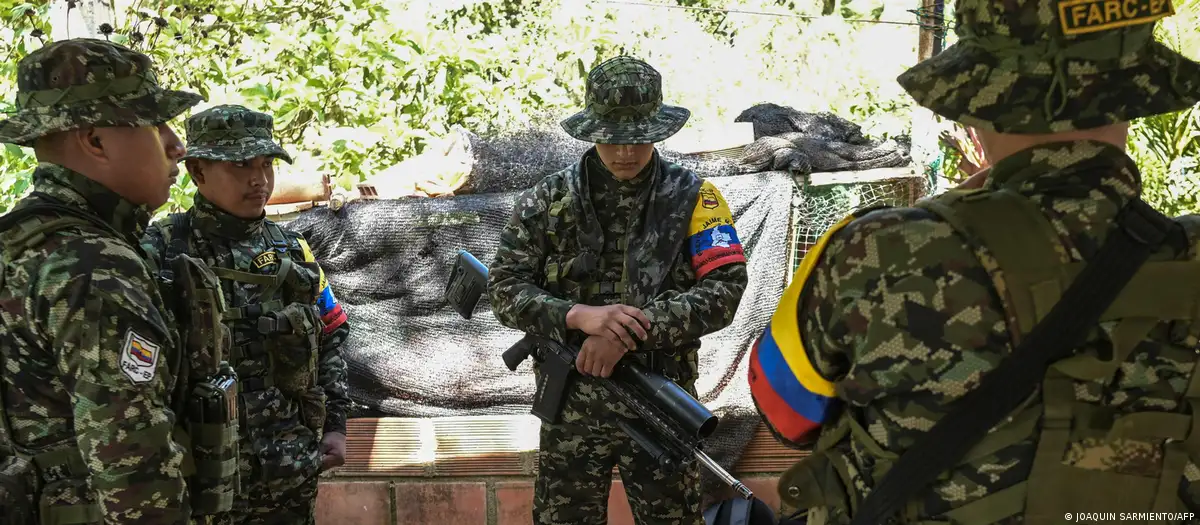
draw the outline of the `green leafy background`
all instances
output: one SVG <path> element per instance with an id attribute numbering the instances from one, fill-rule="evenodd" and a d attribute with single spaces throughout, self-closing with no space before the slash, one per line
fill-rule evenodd
<path id="1" fill-rule="evenodd" d="M 621 51 L 646 59 L 662 72 L 668 101 L 692 109 L 691 127 L 730 122 L 752 103 L 772 102 L 809 111 L 831 111 L 862 125 L 868 134 L 881 139 L 909 132 L 913 105 L 894 78 L 917 60 L 917 2 L 889 0 L 651 0 L 626 2 L 598 0 L 190 0 L 150 1 L 118 2 L 109 38 L 149 53 L 160 67 L 163 84 L 195 90 L 208 98 L 195 112 L 215 104 L 238 103 L 275 114 L 278 134 L 297 161 L 280 169 L 331 176 L 336 186 L 350 191 L 355 183 L 427 148 L 457 124 L 478 133 L 528 127 L 537 114 L 568 115 L 580 106 L 585 71 Z M 1135 122 L 1129 148 L 1143 170 L 1147 199 L 1170 213 L 1200 212 L 1200 110 L 1194 109 Z M 67 28 L 52 28 L 50 2 L 0 2 L 0 45 L 9 59 L 0 66 L 0 87 L 12 104 L 17 60 Z M 1159 24 L 1160 39 L 1194 59 L 1200 57 L 1200 0 L 1176 1 L 1177 15 Z M 35 161 L 30 150 L 8 145 L 0 159 L 0 210 L 6 209 L 29 189 L 29 175 Z M 160 214 L 190 206 L 194 186 L 183 178 Z M 951 152 L 941 174 L 950 182 L 961 179 Z"/>

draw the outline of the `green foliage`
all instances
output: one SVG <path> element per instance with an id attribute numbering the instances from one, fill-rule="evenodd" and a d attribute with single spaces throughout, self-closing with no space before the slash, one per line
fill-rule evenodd
<path id="1" fill-rule="evenodd" d="M 915 22 L 912 0 L 827 0 L 821 4 L 784 0 L 675 0 L 675 5 L 816 16 L 812 19 L 703 11 L 580 0 L 272 0 L 118 0 L 111 39 L 147 52 L 159 65 L 163 84 L 196 91 L 208 98 L 195 112 L 216 104 L 237 103 L 275 114 L 278 136 L 296 159 L 295 165 L 280 165 L 281 176 L 329 174 L 337 187 L 351 191 L 361 180 L 421 151 L 456 125 L 482 133 L 525 127 L 545 113 L 559 119 L 580 108 L 585 71 L 622 51 L 651 61 L 663 74 L 668 102 L 683 105 L 694 112 L 689 128 L 731 123 L 747 106 L 768 101 L 808 111 L 831 111 L 861 124 L 867 134 L 881 138 L 907 135 L 913 104 L 894 79 L 916 59 L 917 28 L 912 25 L 853 23 L 844 18 Z M 1193 117 L 1140 122 L 1135 126 L 1134 155 L 1146 162 L 1147 193 L 1162 201 L 1176 199 L 1185 210 L 1196 207 L 1177 192 L 1167 169 L 1174 164 L 1185 181 L 1196 174 L 1186 161 L 1197 154 L 1180 140 L 1197 129 Z M 0 89 L 14 94 L 16 61 L 50 39 L 49 2 L 26 3 L 0 0 L 0 46 L 10 59 L 0 67 Z M 36 163 L 28 150 L 9 145 L 0 159 L 0 209 L 5 209 L 29 188 L 28 173 Z M 1199 49 L 1197 0 L 1189 0 L 1162 32 L 1176 49 Z M 194 189 L 185 176 L 160 214 L 189 207 Z"/>

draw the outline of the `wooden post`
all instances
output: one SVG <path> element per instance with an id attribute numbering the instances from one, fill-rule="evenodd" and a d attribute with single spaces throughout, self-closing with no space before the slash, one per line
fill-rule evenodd
<path id="1" fill-rule="evenodd" d="M 918 45 L 918 61 L 923 61 L 930 58 L 934 55 L 935 33 L 932 27 L 938 24 L 935 13 L 937 6 L 937 0 L 922 0 L 922 15 L 920 22 Z"/>
<path id="2" fill-rule="evenodd" d="M 914 106 L 912 115 L 911 132 L 911 158 L 921 172 L 927 175 L 926 180 L 932 179 L 932 184 L 940 186 L 938 177 L 929 177 L 925 171 L 937 157 L 940 151 L 938 140 L 938 125 L 936 117 L 932 112 L 922 107 Z M 927 60 L 940 50 L 941 39 L 936 28 L 940 23 L 939 6 L 943 0 L 921 0 L 921 11 L 917 50 L 917 62 Z M 932 194 L 944 189 L 939 187 L 931 187 L 929 193 Z"/>

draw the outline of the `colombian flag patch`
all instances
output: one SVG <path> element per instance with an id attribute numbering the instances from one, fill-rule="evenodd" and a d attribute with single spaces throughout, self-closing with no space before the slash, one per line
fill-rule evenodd
<path id="1" fill-rule="evenodd" d="M 708 181 L 703 181 L 689 226 L 689 235 L 686 248 L 698 280 L 717 268 L 730 264 L 746 261 L 742 245 L 735 229 L 731 211 L 719 191 Z"/>
<path id="2" fill-rule="evenodd" d="M 318 264 L 319 280 L 319 293 L 315 301 L 321 316 L 321 320 L 324 325 L 323 334 L 329 334 L 347 321 L 347 316 L 335 297 L 328 281 L 323 271 Z M 298 239 L 306 262 L 316 262 L 307 243 L 304 239 Z"/>
<path id="3" fill-rule="evenodd" d="M 838 401 L 833 383 L 823 378 L 813 365 L 803 344 L 798 317 L 802 291 L 824 249 L 832 235 L 856 218 L 852 215 L 845 218 L 826 232 L 805 256 L 764 332 L 755 343 L 751 351 L 748 377 L 752 397 L 768 423 L 784 438 L 793 442 L 802 442 L 824 424 Z"/>

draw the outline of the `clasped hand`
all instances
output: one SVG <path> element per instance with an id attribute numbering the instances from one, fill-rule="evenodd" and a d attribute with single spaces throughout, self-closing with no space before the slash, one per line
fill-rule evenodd
<path id="1" fill-rule="evenodd" d="M 581 330 L 589 335 L 583 344 L 576 360 L 576 368 L 582 374 L 609 378 L 617 362 L 628 352 L 637 348 L 637 343 L 632 337 L 637 337 L 639 341 L 646 341 L 651 323 L 640 309 L 624 305 L 598 306 L 576 305 L 568 312 L 567 319 L 568 328 Z"/>

